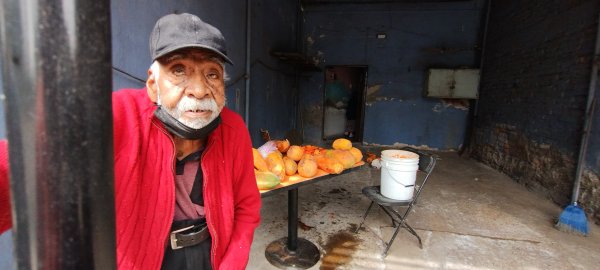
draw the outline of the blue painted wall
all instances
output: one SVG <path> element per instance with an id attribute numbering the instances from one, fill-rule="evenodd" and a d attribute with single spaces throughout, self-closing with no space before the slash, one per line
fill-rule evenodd
<path id="1" fill-rule="evenodd" d="M 440 99 L 424 98 L 423 94 L 426 71 L 431 67 L 479 67 L 476 58 L 482 5 L 480 0 L 454 3 L 322 5 L 309 5 L 305 7 L 303 37 L 307 54 L 320 59 L 320 65 L 368 65 L 367 93 L 364 124 L 364 143 L 384 145 L 399 143 L 439 149 L 458 149 L 463 142 L 469 108 L 465 106 L 455 106 Z M 316 72 L 301 81 L 300 107 L 302 112 L 305 141 L 321 145 L 322 124 L 320 120 L 323 108 L 323 72 Z M 377 33 L 386 33 L 386 39 L 376 39 Z"/>
<path id="2" fill-rule="evenodd" d="M 251 28 L 252 37 L 250 60 L 251 68 L 250 107 L 250 122 L 249 129 L 255 147 L 261 146 L 263 142 L 260 136 L 260 129 L 267 129 L 273 139 L 284 139 L 295 126 L 298 87 L 294 68 L 272 56 L 270 52 L 296 50 L 297 44 L 297 11 L 298 7 L 295 1 L 265 0 L 253 0 L 251 9 L 252 13 Z"/>

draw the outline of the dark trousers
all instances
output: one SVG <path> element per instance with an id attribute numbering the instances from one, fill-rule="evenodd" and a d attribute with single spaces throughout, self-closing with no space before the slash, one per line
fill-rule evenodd
<path id="1" fill-rule="evenodd" d="M 163 270 L 211 270 L 212 268 L 210 261 L 211 237 L 208 238 L 196 245 L 173 250 L 170 245 L 166 245 L 164 257 L 161 268 Z M 186 220 L 182 221 L 175 221 L 172 226 L 172 231 L 181 228 L 198 223 L 198 221 L 190 220 Z"/>

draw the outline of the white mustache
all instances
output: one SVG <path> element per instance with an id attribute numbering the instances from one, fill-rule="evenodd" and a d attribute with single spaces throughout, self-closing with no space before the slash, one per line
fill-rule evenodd
<path id="1" fill-rule="evenodd" d="M 197 129 L 201 128 L 207 125 L 213 120 L 219 116 L 220 110 L 216 102 L 213 98 L 209 98 L 199 99 L 187 96 L 183 96 L 174 108 L 170 109 L 165 107 L 164 108 L 169 114 L 182 123 L 187 126 L 192 128 Z M 183 117 L 183 116 L 186 111 L 210 111 L 211 115 L 207 118 L 200 118 L 190 119 Z"/>
<path id="2" fill-rule="evenodd" d="M 210 98 L 200 99 L 192 98 L 184 95 L 177 105 L 176 109 L 181 114 L 186 111 L 194 111 L 198 110 L 209 111 L 214 111 L 212 112 L 218 111 L 218 107 L 214 99 Z"/>

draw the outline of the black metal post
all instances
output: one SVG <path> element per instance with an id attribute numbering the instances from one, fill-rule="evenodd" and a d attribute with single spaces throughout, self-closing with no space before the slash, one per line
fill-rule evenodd
<path id="1" fill-rule="evenodd" d="M 0 46 L 3 56 L 2 60 L 9 147 L 14 249 L 16 269 L 116 269 L 113 179 L 111 96 L 112 81 L 111 66 L 110 1 L 80 0 L 3 0 L 0 10 Z"/>
<path id="2" fill-rule="evenodd" d="M 298 244 L 298 189 L 293 189 L 288 191 L 288 238 L 287 247 L 289 251 L 296 251 Z"/>
<path id="3" fill-rule="evenodd" d="M 281 238 L 270 243 L 265 250 L 265 256 L 270 263 L 281 269 L 306 269 L 311 267 L 317 263 L 320 258 L 320 253 L 317 247 L 311 242 L 303 238 L 298 238 L 298 191 L 297 187 L 292 189 L 288 190 L 288 236 Z"/>

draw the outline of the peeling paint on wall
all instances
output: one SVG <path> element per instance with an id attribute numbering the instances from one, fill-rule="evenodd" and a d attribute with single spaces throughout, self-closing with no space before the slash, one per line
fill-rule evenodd
<path id="1" fill-rule="evenodd" d="M 468 101 L 463 99 L 441 99 L 441 102 L 435 105 L 432 109 L 432 111 L 440 113 L 445 109 L 451 107 L 455 109 L 464 110 L 468 110 L 469 106 Z"/>
<path id="2" fill-rule="evenodd" d="M 396 101 L 402 101 L 404 100 L 400 98 L 388 97 L 376 97 L 376 101 L 379 102 Z"/>
<path id="3" fill-rule="evenodd" d="M 370 106 L 377 101 L 377 97 L 376 95 L 380 90 L 382 85 L 378 84 L 377 85 L 373 85 L 368 87 L 366 93 L 366 99 L 365 104 L 366 106 Z"/>
<path id="4" fill-rule="evenodd" d="M 448 107 L 452 107 L 456 109 L 463 110 L 468 110 L 469 108 L 469 101 L 466 99 L 442 99 L 441 101 Z"/>
<path id="5" fill-rule="evenodd" d="M 445 107 L 448 107 L 440 103 L 437 103 L 432 109 L 432 111 L 440 113 Z"/>

